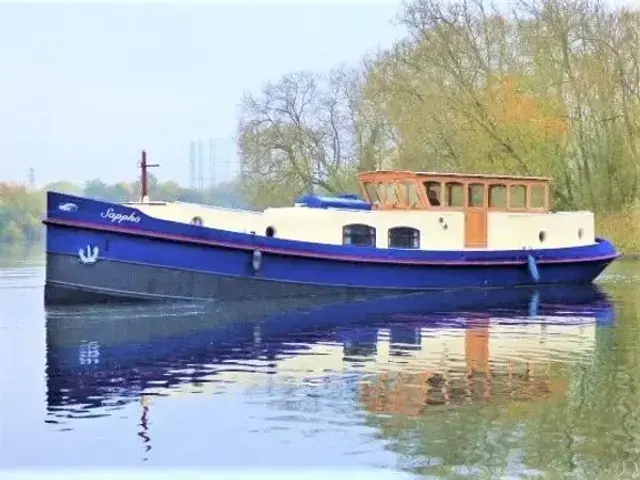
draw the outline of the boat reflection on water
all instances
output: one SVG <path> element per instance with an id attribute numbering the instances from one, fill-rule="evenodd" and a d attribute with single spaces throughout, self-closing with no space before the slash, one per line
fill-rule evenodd
<path id="1" fill-rule="evenodd" d="M 475 398 L 507 400 L 566 389 L 566 384 L 554 385 L 545 372 L 551 362 L 571 362 L 594 350 L 597 325 L 613 322 L 613 308 L 604 293 L 593 285 L 435 293 L 337 301 L 333 304 L 290 305 L 244 302 L 209 305 L 181 304 L 146 306 L 119 306 L 48 310 L 47 315 L 47 404 L 51 416 L 75 417 L 111 405 L 141 400 L 146 414 L 149 396 L 216 392 L 268 382 L 295 383 L 349 373 L 363 407 L 369 411 L 417 415 L 431 404 L 454 403 Z"/>

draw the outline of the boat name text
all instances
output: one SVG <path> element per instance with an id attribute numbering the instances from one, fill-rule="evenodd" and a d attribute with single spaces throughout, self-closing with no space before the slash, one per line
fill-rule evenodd
<path id="1" fill-rule="evenodd" d="M 100 214 L 102 218 L 110 220 L 113 223 L 117 223 L 119 224 L 123 222 L 139 223 L 142 219 L 133 212 L 129 213 L 131 214 L 116 213 L 112 207 Z"/>

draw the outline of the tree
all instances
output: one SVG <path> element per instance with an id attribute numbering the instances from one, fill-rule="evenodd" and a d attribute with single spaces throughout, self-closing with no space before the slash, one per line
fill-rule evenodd
<path id="1" fill-rule="evenodd" d="M 258 205 L 290 203 L 296 195 L 307 192 L 335 193 L 356 188 L 355 175 L 358 170 L 375 168 L 382 162 L 384 155 L 384 140 L 381 134 L 380 120 L 371 117 L 372 112 L 361 95 L 363 76 L 361 70 L 339 67 L 323 76 L 307 72 L 298 72 L 284 76 L 277 84 L 265 84 L 261 96 L 245 95 L 238 127 L 242 177 L 252 204 Z"/>
<path id="2" fill-rule="evenodd" d="M 93 179 L 95 180 L 90 180 L 85 183 L 83 190 L 84 195 L 95 199 L 109 201 L 115 200 L 111 187 L 101 180 L 97 179 Z"/>
<path id="3" fill-rule="evenodd" d="M 78 195 L 82 194 L 82 188 L 75 184 L 71 182 L 67 181 L 56 181 L 45 185 L 43 188 L 44 191 L 53 191 L 57 192 L 70 194 L 74 195 Z"/>
<path id="4" fill-rule="evenodd" d="M 27 190 L 23 186 L 0 183 L 0 243 L 22 243 L 33 244 L 42 240 L 43 232 L 41 221 L 45 211 L 45 192 L 49 190 L 80 195 L 116 202 L 137 201 L 139 194 L 139 182 L 119 182 L 115 184 L 108 184 L 98 179 L 85 182 L 85 189 L 66 181 L 53 182 L 47 185 L 41 190 Z M 159 183 L 156 178 L 150 175 L 150 191 L 152 199 L 172 201 L 188 201 L 237 208 L 246 207 L 246 203 L 240 192 L 240 186 L 236 180 L 204 191 L 187 189 L 174 182 Z"/>
<path id="5" fill-rule="evenodd" d="M 640 13 L 623 9 L 610 11 L 594 0 L 521 0 L 511 12 L 495 8 L 483 0 L 460 0 L 452 3 L 433 0 L 413 0 L 405 6 L 399 21 L 407 27 L 407 36 L 379 58 L 367 78 L 365 95 L 380 111 L 397 135 L 396 167 L 402 168 L 523 174 L 544 174 L 557 179 L 551 187 L 556 208 L 587 208 L 598 211 L 623 209 L 639 199 L 640 191 L 640 166 L 638 162 L 638 134 L 640 130 L 640 90 L 637 86 L 640 75 Z"/>

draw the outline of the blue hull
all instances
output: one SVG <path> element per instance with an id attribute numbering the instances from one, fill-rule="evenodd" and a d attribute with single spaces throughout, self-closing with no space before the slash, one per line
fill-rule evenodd
<path id="1" fill-rule="evenodd" d="M 127 300 L 155 300 L 271 298 L 305 295 L 333 295 L 354 292 L 376 293 L 407 292 L 464 288 L 524 286 L 539 284 L 591 283 L 619 254 L 611 243 L 600 238 L 591 246 L 538 250 L 482 251 L 436 251 L 388 249 L 353 246 L 329 245 L 272 238 L 189 225 L 152 218 L 131 207 L 49 192 L 47 218 L 47 271 L 45 300 L 46 304 L 87 303 Z M 94 262 L 80 262 L 79 250 L 91 254 L 96 246 L 99 252 Z M 62 211 L 60 205 L 74 205 Z M 256 251 L 260 256 L 259 263 L 255 263 Z"/>

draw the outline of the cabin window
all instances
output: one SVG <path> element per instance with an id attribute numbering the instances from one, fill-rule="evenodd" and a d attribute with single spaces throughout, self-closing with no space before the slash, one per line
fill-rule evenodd
<path id="1" fill-rule="evenodd" d="M 484 207 L 484 191 L 485 189 L 484 184 L 470 184 L 468 187 L 468 207 Z"/>
<path id="2" fill-rule="evenodd" d="M 368 246 L 376 246 L 376 229 L 370 226 L 362 224 L 351 224 L 343 227 L 343 245 Z"/>
<path id="3" fill-rule="evenodd" d="M 446 184 L 446 194 L 447 206 L 454 207 L 463 207 L 465 202 L 464 201 L 464 188 L 462 183 L 456 182 L 450 182 Z"/>
<path id="4" fill-rule="evenodd" d="M 526 186 L 522 185 L 511 185 L 510 187 L 509 204 L 510 208 L 519 209 L 526 209 Z"/>
<path id="5" fill-rule="evenodd" d="M 543 209 L 545 205 L 545 189 L 543 185 L 536 184 L 531 186 L 530 199 L 530 203 L 531 203 L 530 207 L 533 209 Z"/>
<path id="6" fill-rule="evenodd" d="M 441 184 L 438 182 L 430 181 L 428 182 L 424 182 L 424 185 L 427 196 L 428 201 L 431 206 L 440 206 L 442 202 L 441 201 Z"/>
<path id="7" fill-rule="evenodd" d="M 388 246 L 391 248 L 399 248 L 416 249 L 420 248 L 420 233 L 417 229 L 409 227 L 394 227 L 389 230 Z"/>
<path id="8" fill-rule="evenodd" d="M 394 182 L 389 182 L 391 183 L 386 183 L 386 199 L 389 204 L 394 205 L 398 204 L 399 203 L 396 189 L 396 186 Z"/>
<path id="9" fill-rule="evenodd" d="M 378 204 L 380 203 L 380 199 L 376 187 L 373 183 L 369 182 L 365 182 L 364 185 L 365 190 L 370 202 L 374 204 Z"/>
<path id="10" fill-rule="evenodd" d="M 405 187 L 405 195 L 409 208 L 420 204 L 420 200 L 418 192 L 416 187 L 416 183 L 412 181 L 408 181 L 404 183 Z"/>
<path id="11" fill-rule="evenodd" d="M 191 225 L 202 226 L 204 225 L 203 219 L 197 215 L 190 220 Z"/>
<path id="12" fill-rule="evenodd" d="M 507 190 L 505 185 L 491 185 L 489 188 L 489 208 L 507 208 Z"/>

